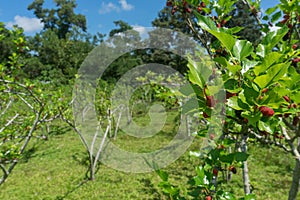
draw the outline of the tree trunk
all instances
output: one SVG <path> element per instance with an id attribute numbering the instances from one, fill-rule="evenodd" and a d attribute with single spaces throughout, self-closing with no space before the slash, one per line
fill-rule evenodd
<path id="1" fill-rule="evenodd" d="M 293 174 L 293 178 L 291 188 L 290 188 L 288 200 L 297 200 L 297 195 L 299 190 L 300 182 L 300 160 L 298 159 L 296 159 L 296 163 Z M 300 151 L 300 138 L 298 138 L 298 146 L 297 148 L 299 153 Z"/>
<path id="2" fill-rule="evenodd" d="M 250 186 L 250 180 L 248 171 L 248 167 L 247 160 L 243 162 L 243 175 L 244 187 L 244 191 L 245 195 L 246 195 L 251 193 Z M 246 153 L 247 151 L 247 141 L 248 135 L 243 135 L 242 137 L 242 141 L 241 146 L 242 152 Z"/>

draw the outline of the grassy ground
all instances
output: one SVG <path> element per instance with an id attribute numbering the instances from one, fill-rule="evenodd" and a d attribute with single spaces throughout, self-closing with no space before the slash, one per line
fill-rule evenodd
<path id="1" fill-rule="evenodd" d="M 0 187 L 0 199 L 6 200 L 35 199 L 89 199 L 93 200 L 136 199 L 165 199 L 160 190 L 157 186 L 160 180 L 154 172 L 142 174 L 125 173 L 114 170 L 103 165 L 101 165 L 95 181 L 83 182 L 87 168 L 84 149 L 79 138 L 74 132 L 67 130 L 52 133 L 47 141 L 37 140 L 33 140 L 27 150 L 23 160 L 19 163 L 5 184 Z M 287 195 L 290 187 L 292 171 L 294 163 L 291 156 L 283 152 L 273 148 L 259 146 L 254 144 L 249 147 L 251 155 L 249 158 L 249 165 L 251 182 L 258 199 L 271 199 L 269 200 L 287 199 Z M 190 158 L 187 151 L 184 155 L 165 169 L 170 173 L 171 182 L 181 187 L 184 192 L 187 185 L 188 177 L 194 176 L 194 167 L 200 162 L 195 158 Z M 126 141 L 126 145 L 122 147 L 134 146 L 136 151 L 142 151 L 159 146 L 160 142 L 164 143 L 170 140 L 171 133 L 174 127 L 171 122 L 176 115 L 168 116 L 169 120 L 165 127 L 164 134 L 160 134 L 148 141 L 148 147 L 145 147 L 144 143 L 126 135 L 119 135 L 117 144 L 122 145 L 122 141 Z M 230 184 L 226 186 L 228 190 L 232 190 L 236 194 L 243 194 L 241 171 L 239 168 L 238 173 L 233 175 L 233 179 Z M 196 149 L 199 143 L 196 139 L 189 149 Z"/>

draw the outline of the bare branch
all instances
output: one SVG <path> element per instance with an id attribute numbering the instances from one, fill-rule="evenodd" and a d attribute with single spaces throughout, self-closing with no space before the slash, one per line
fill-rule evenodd
<path id="1" fill-rule="evenodd" d="M 255 138 L 259 140 L 261 142 L 265 144 L 269 144 L 274 145 L 281 148 L 282 149 L 287 152 L 292 152 L 292 150 L 288 148 L 288 147 L 281 143 L 277 141 L 273 140 L 269 140 L 260 135 L 259 135 L 253 131 L 250 131 L 251 134 L 255 136 Z"/>
<path id="2" fill-rule="evenodd" d="M 3 110 L 0 115 L 0 117 L 6 113 L 9 108 L 12 104 L 14 100 L 13 97 L 10 97 L 10 101 L 8 102 L 6 106 Z"/>
<path id="3" fill-rule="evenodd" d="M 282 133 L 286 139 L 287 142 L 291 148 L 292 151 L 297 160 L 299 160 L 300 162 L 300 155 L 299 151 L 295 147 L 292 141 L 285 128 L 286 127 L 281 126 Z"/>
<path id="4" fill-rule="evenodd" d="M 36 113 L 36 112 L 33 106 L 24 99 L 24 98 L 17 94 L 17 95 L 28 107 Z"/>
<path id="5" fill-rule="evenodd" d="M 13 123 L 15 119 L 19 116 L 19 113 L 17 113 L 14 117 L 7 122 L 0 130 L 0 133 L 4 131 L 9 125 Z"/>

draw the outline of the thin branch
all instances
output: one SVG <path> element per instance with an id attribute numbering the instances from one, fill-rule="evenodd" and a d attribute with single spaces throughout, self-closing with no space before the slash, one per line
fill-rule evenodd
<path id="1" fill-rule="evenodd" d="M 79 136 L 85 147 L 88 152 L 89 152 L 89 147 L 86 140 L 85 139 L 81 133 L 77 128 L 74 123 L 73 124 L 70 120 L 66 119 L 62 113 L 60 113 L 60 118 L 70 126 Z"/>
<path id="2" fill-rule="evenodd" d="M 269 140 L 267 139 L 260 135 L 259 135 L 253 131 L 250 131 L 251 134 L 255 136 L 255 138 L 259 140 L 261 142 L 265 144 L 269 144 L 274 145 L 281 148 L 285 151 L 287 152 L 291 152 L 293 151 L 286 146 L 279 142 L 274 140 L 275 141 Z"/>
<path id="3" fill-rule="evenodd" d="M 28 107 L 36 113 L 36 111 L 33 106 L 24 99 L 24 98 L 17 94 L 17 95 Z"/>
<path id="4" fill-rule="evenodd" d="M 197 29 L 196 31 L 189 17 L 186 18 L 187 24 L 192 31 L 196 38 L 202 43 L 210 57 L 211 57 L 212 60 L 213 58 L 213 57 L 210 51 L 210 49 L 207 45 L 207 43 L 203 40 L 198 33 Z M 202 28 L 201 30 L 204 32 L 204 31 Z"/>
<path id="5" fill-rule="evenodd" d="M 287 142 L 291 148 L 292 151 L 297 160 L 299 160 L 300 162 L 300 155 L 299 151 L 295 147 L 292 141 L 285 128 L 286 127 L 281 126 L 282 133 L 286 139 Z"/>
<path id="6" fill-rule="evenodd" d="M 1 112 L 0 117 L 6 113 L 9 108 L 12 104 L 14 99 L 12 98 L 14 97 L 10 97 L 10 100 L 7 104 L 3 111 Z"/>
<path id="7" fill-rule="evenodd" d="M 9 125 L 13 123 L 15 119 L 19 116 L 19 113 L 17 113 L 14 117 L 7 122 L 0 130 L 0 133 L 4 131 Z"/>
<path id="8" fill-rule="evenodd" d="M 264 28 L 262 22 L 261 21 L 257 15 L 257 13 L 254 13 L 252 12 L 258 24 L 261 28 Z M 245 5 L 247 5 L 248 8 L 252 11 L 252 10 L 251 6 L 247 0 L 242 0 Z"/>
<path id="9" fill-rule="evenodd" d="M 286 126 L 290 129 L 294 131 L 296 131 L 296 128 L 291 124 L 284 118 L 282 118 L 283 121 Z"/>
<path id="10" fill-rule="evenodd" d="M 100 145 L 98 150 L 94 161 L 93 168 L 94 170 L 96 167 L 96 165 L 101 154 L 105 141 L 107 137 L 107 135 L 109 131 L 111 124 L 108 124 L 105 132 Z"/>
<path id="11" fill-rule="evenodd" d="M 2 79 L 0 79 L 0 82 L 2 82 L 6 84 L 13 84 L 19 86 L 23 88 L 27 91 L 29 92 L 30 96 L 31 96 L 40 104 L 42 104 L 42 102 L 34 95 L 33 91 L 26 86 L 26 85 L 16 82 L 6 80 Z"/>

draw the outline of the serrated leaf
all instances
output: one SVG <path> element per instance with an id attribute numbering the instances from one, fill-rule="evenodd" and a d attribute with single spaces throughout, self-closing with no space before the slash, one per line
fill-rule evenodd
<path id="1" fill-rule="evenodd" d="M 257 65 L 254 69 L 254 72 L 256 76 L 263 72 L 265 72 L 268 68 L 282 57 L 282 54 L 281 54 L 277 52 L 272 52 L 268 54 L 267 54 L 263 60 L 262 64 L 258 66 Z"/>
<path id="2" fill-rule="evenodd" d="M 223 32 L 220 32 L 212 30 L 206 30 L 210 33 L 216 37 L 223 45 L 224 47 L 225 45 L 226 49 L 232 53 L 233 53 L 233 48 L 236 43 L 236 39 L 231 35 Z"/>
<path id="3" fill-rule="evenodd" d="M 243 69 L 242 67 L 242 72 L 243 74 L 247 72 L 247 71 L 255 66 L 259 63 L 258 61 L 248 60 L 249 59 L 244 59 L 244 61 L 242 63 Z"/>
<path id="4" fill-rule="evenodd" d="M 245 111 L 247 112 L 244 112 L 241 114 L 243 118 L 244 117 L 248 119 L 248 125 L 256 126 L 256 123 L 260 120 L 261 116 L 260 118 L 260 112 L 256 112 L 255 114 L 249 112 L 249 111 Z"/>
<path id="5" fill-rule="evenodd" d="M 229 79 L 225 81 L 224 86 L 227 91 L 233 93 L 237 93 L 243 89 L 239 87 L 239 85 L 238 80 L 233 79 Z"/>
<path id="6" fill-rule="evenodd" d="M 286 26 L 284 26 L 276 30 L 272 31 L 268 33 L 267 34 L 263 39 L 261 43 L 262 44 L 265 46 L 264 52 L 266 53 L 264 54 L 271 52 L 274 47 L 278 44 L 287 33 L 289 30 L 290 29 Z"/>
<path id="7" fill-rule="evenodd" d="M 258 127 L 260 131 L 265 131 L 269 133 L 273 133 L 273 129 L 272 128 L 269 124 L 264 122 L 260 120 L 258 123 Z"/>
<path id="8" fill-rule="evenodd" d="M 197 64 L 194 62 L 189 62 L 187 66 L 189 69 L 189 74 L 188 72 L 189 78 L 189 79 L 193 84 L 197 85 L 201 88 L 203 88 L 205 83 L 205 82 L 201 74 L 198 70 L 197 68 Z"/>
<path id="9" fill-rule="evenodd" d="M 265 45 L 261 44 L 259 44 L 256 50 L 256 54 L 262 57 L 265 57 L 266 51 Z"/>
<path id="10" fill-rule="evenodd" d="M 198 13 L 195 13 L 196 16 L 198 20 L 198 25 L 203 29 L 207 31 L 216 30 L 217 30 L 217 28 L 213 20 L 208 17 L 202 15 Z"/>
<path id="11" fill-rule="evenodd" d="M 249 106 L 245 103 L 244 103 L 236 96 L 234 96 L 228 99 L 227 100 L 227 105 L 232 108 L 236 110 L 237 110 L 249 109 Z"/>
<path id="12" fill-rule="evenodd" d="M 233 51 L 232 51 L 234 56 L 240 61 L 247 57 L 248 56 L 253 52 L 253 48 L 252 44 L 248 41 L 244 40 L 236 40 L 236 41 L 233 47 Z"/>
<path id="13" fill-rule="evenodd" d="M 281 64 L 277 64 L 269 68 L 269 69 L 266 73 L 266 74 L 259 76 L 254 79 L 254 81 L 261 89 L 269 86 L 272 84 L 273 84 L 281 78 L 283 77 L 283 76 L 286 72 L 288 68 L 288 65 L 285 63 L 279 63 Z"/>

